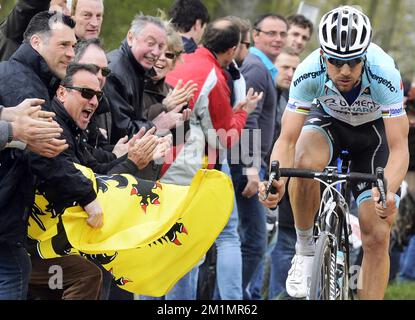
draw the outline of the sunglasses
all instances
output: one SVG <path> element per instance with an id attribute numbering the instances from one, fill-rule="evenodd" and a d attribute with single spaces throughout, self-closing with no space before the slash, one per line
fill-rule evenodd
<path id="1" fill-rule="evenodd" d="M 67 86 L 64 88 L 71 89 L 75 90 L 79 92 L 80 92 L 82 97 L 88 100 L 91 100 L 95 95 L 97 98 L 99 102 L 102 99 L 103 93 L 102 91 L 96 91 L 92 89 L 88 88 L 78 87 L 71 86 Z"/>
<path id="2" fill-rule="evenodd" d="M 250 48 L 251 44 L 250 42 L 241 41 L 241 44 L 244 44 L 248 50 Z"/>
<path id="3" fill-rule="evenodd" d="M 346 64 L 351 68 L 353 68 L 359 64 L 364 61 L 364 58 L 362 57 L 349 60 L 344 60 L 333 58 L 332 59 L 331 57 L 327 59 L 330 64 L 338 68 L 344 67 L 342 66 Z"/>
<path id="4" fill-rule="evenodd" d="M 109 67 L 102 67 L 104 68 L 97 67 L 100 68 L 103 76 L 106 77 L 110 75 L 111 73 L 111 69 L 107 68 Z"/>
<path id="5" fill-rule="evenodd" d="M 168 59 L 173 60 L 179 56 L 184 52 L 182 51 L 178 51 L 180 52 L 174 52 L 176 53 L 170 52 L 165 52 L 165 57 Z"/>

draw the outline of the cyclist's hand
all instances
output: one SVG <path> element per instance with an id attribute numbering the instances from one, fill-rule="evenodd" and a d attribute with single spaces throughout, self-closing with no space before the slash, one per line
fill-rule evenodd
<path id="1" fill-rule="evenodd" d="M 380 218 L 384 219 L 397 213 L 398 210 L 396 206 L 395 196 L 394 193 L 388 191 L 387 193 L 386 200 L 386 208 L 383 208 L 382 202 L 381 201 L 379 202 L 380 198 L 380 194 L 378 189 L 379 188 L 376 187 L 372 188 L 372 198 L 375 204 L 375 207 L 376 213 Z"/>
<path id="2" fill-rule="evenodd" d="M 259 185 L 259 194 L 258 192 L 259 199 L 262 204 L 268 208 L 275 208 L 281 200 L 285 192 L 285 184 L 284 180 L 280 179 L 282 180 L 275 180 L 273 181 L 273 185 L 276 189 L 277 190 L 276 194 L 273 194 L 269 193 L 267 198 L 265 201 L 264 198 L 267 189 L 268 183 L 267 181 L 261 182 Z"/>

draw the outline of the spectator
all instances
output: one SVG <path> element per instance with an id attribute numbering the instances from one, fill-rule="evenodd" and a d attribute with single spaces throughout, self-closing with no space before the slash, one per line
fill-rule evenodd
<path id="1" fill-rule="evenodd" d="M 47 150 L 47 141 L 54 138 L 58 138 L 62 130 L 56 122 L 52 121 L 53 113 L 40 110 L 41 105 L 44 101 L 40 99 L 27 99 L 18 106 L 7 108 L 0 106 L 0 151 L 7 147 L 11 148 L 18 142 L 21 144 L 26 144 L 26 148 L 46 156 L 54 156 L 57 154 L 50 154 Z"/>
<path id="2" fill-rule="evenodd" d="M 66 75 L 66 67 L 72 59 L 74 55 L 73 47 L 76 40 L 73 28 L 75 24 L 71 18 L 58 13 L 40 12 L 32 18 L 24 34 L 25 41 L 7 62 L 0 63 L 0 72 L 1 83 L 7 82 L 7 86 L 0 87 L 0 99 L 4 104 L 12 105 L 32 95 L 42 98 L 45 102 L 44 107 L 49 110 L 52 98 L 60 81 Z M 18 157 L 23 166 L 27 166 L 22 172 L 16 172 L 13 177 L 18 184 L 13 196 L 19 204 L 15 211 L 24 211 L 26 206 L 30 208 L 33 202 L 34 194 L 34 174 L 40 182 L 54 174 L 60 175 L 62 169 L 54 157 L 50 161 L 56 166 L 52 166 L 46 171 L 34 161 L 38 155 L 19 152 L 16 156 L 16 151 L 8 156 L 14 158 Z M 82 181 L 87 180 L 73 166 L 66 168 L 65 173 L 70 173 L 68 180 L 63 183 L 53 186 L 53 190 L 45 196 L 49 201 L 65 205 L 65 200 L 70 203 L 73 199 L 65 199 L 60 203 L 61 197 L 69 196 L 68 189 L 72 192 L 73 186 Z M 81 192 L 78 196 L 81 204 L 90 217 L 89 222 L 95 226 L 99 226 L 101 221 L 95 217 L 100 214 L 100 208 L 94 199 L 96 195 L 91 193 L 87 194 Z M 79 274 L 94 272 L 100 274 L 100 270 L 92 264 L 89 269 L 83 268 L 80 264 L 74 262 L 78 257 L 60 259 L 64 271 L 74 272 L 72 267 L 78 268 Z M 67 149 L 66 141 L 53 139 L 50 143 L 52 149 Z M 33 271 L 42 265 L 43 260 L 38 260 L 33 267 Z M 27 234 L 25 225 L 21 237 L 26 238 L 20 243 L 25 243 Z M 99 290 L 100 282 L 89 283 Z M 77 277 L 78 281 L 83 277 Z M 26 165 L 29 161 L 30 167 Z"/>
<path id="3" fill-rule="evenodd" d="M 285 286 L 286 276 L 291 266 L 291 261 L 295 253 L 295 248 L 296 236 L 292 211 L 287 193 L 279 204 L 278 211 L 278 237 L 274 248 L 270 248 L 271 251 L 270 277 L 269 282 L 269 298 L 271 299 L 277 296 L 285 290 Z M 282 51 L 276 60 L 275 65 L 279 71 L 276 82 L 277 88 L 277 107 L 276 128 L 274 133 L 273 144 L 278 139 L 281 129 L 281 118 L 288 100 L 289 90 L 295 70 L 300 63 L 300 59 L 297 53 L 292 48 L 287 46 Z M 270 163 L 268 157 L 267 163 Z"/>
<path id="4" fill-rule="evenodd" d="M 249 53 L 249 49 L 251 45 L 251 24 L 249 20 L 246 20 L 238 17 L 232 16 L 227 16 L 226 18 L 232 21 L 237 24 L 241 32 L 241 38 L 240 45 L 239 45 L 235 54 L 235 62 L 237 63 L 238 67 L 241 67 L 244 60 L 248 54 Z"/>
<path id="5" fill-rule="evenodd" d="M 287 47 L 283 50 L 284 54 L 281 59 L 277 58 L 275 64 L 280 73 L 277 78 L 277 90 L 278 96 L 276 126 L 273 143 L 275 142 L 278 137 L 281 130 L 281 118 L 288 100 L 289 87 L 293 76 L 291 73 L 295 70 L 299 63 L 299 55 L 303 52 L 310 39 L 313 32 L 313 23 L 300 14 L 294 14 L 287 18 L 289 27 L 287 41 Z M 294 256 L 296 235 L 294 225 L 294 220 L 288 194 L 288 192 L 283 198 L 279 206 L 278 213 L 278 226 L 279 230 L 277 241 L 274 248 L 271 247 L 267 250 L 272 250 L 271 257 L 269 291 L 269 299 L 273 298 L 285 292 L 285 282 L 286 276 L 291 263 L 287 259 Z M 267 221 L 274 222 L 276 219 L 267 214 Z M 289 298 L 288 295 L 281 295 L 281 297 Z M 269 154 L 267 163 L 269 163 Z"/>
<path id="6" fill-rule="evenodd" d="M 119 140 L 116 145 L 110 145 L 107 139 L 108 137 L 108 130 L 110 130 L 111 118 L 109 111 L 109 105 L 107 97 L 103 94 L 102 98 L 99 102 L 99 106 L 91 118 L 87 128 L 85 131 L 88 136 L 88 143 L 91 153 L 102 160 L 105 159 L 109 162 L 127 153 L 128 146 L 128 139 L 125 137 Z M 102 90 L 106 82 L 106 77 L 112 72 L 108 67 L 108 63 L 106 55 L 99 38 L 95 38 L 87 40 L 79 40 L 75 47 L 75 55 L 73 63 L 92 64 L 98 67 L 99 70 L 97 74 L 101 90 Z"/>
<path id="7" fill-rule="evenodd" d="M 244 299 L 250 299 L 251 295 L 248 289 L 255 272 L 265 252 L 266 246 L 266 233 L 265 210 L 259 202 L 257 197 L 259 178 L 264 178 L 266 167 L 265 158 L 272 146 L 272 137 L 270 133 L 274 131 L 276 112 L 276 100 L 275 79 L 278 71 L 274 65 L 274 61 L 285 44 L 287 33 L 287 24 L 284 18 L 278 15 L 266 14 L 259 17 L 254 24 L 253 38 L 254 46 L 244 61 L 241 71 L 246 81 L 247 87 L 253 87 L 255 91 L 264 91 L 264 96 L 253 113 L 249 116 L 245 127 L 249 138 L 249 145 L 241 145 L 241 158 L 239 163 L 231 165 L 232 180 L 234 184 L 239 211 L 240 227 L 240 234 L 242 242 L 243 272 L 243 281 Z M 259 134 L 261 139 L 259 144 Z"/>
<path id="8" fill-rule="evenodd" d="M 72 0 L 72 7 L 71 11 L 73 20 L 76 22 L 75 31 L 76 37 L 79 39 L 91 39 L 99 37 L 103 20 L 104 10 L 103 0 Z"/>
<path id="9" fill-rule="evenodd" d="M 41 12 L 33 17 L 24 35 L 25 41 L 12 56 L 9 61 L 0 63 L 0 103 L 9 106 L 17 105 L 26 98 L 36 97 L 44 100 L 45 107 L 49 106 L 50 98 L 55 86 L 59 81 L 58 77 L 64 75 L 64 69 L 66 65 L 73 56 L 72 46 L 76 42 L 73 30 L 74 22 L 69 18 L 46 12 Z M 16 273 L 6 280 L 13 280 L 13 276 L 17 275 L 22 283 L 20 288 L 10 289 L 10 295 L 16 295 L 16 298 L 22 299 L 26 297 L 30 267 L 27 255 L 23 249 L 26 245 L 28 212 L 33 203 L 35 188 L 35 174 L 41 176 L 48 173 L 38 173 L 29 163 L 28 151 L 7 148 L 1 152 L 1 186 L 2 222 L 1 238 L 12 244 L 8 256 L 12 254 L 18 257 L 20 265 L 15 269 Z M 66 141 L 54 138 L 47 142 L 48 156 L 55 156 L 67 148 Z"/>
<path id="10" fill-rule="evenodd" d="M 294 14 L 287 18 L 288 25 L 288 29 L 287 46 L 291 47 L 299 55 L 302 53 L 310 40 L 313 32 L 313 23 L 304 16 L 300 14 Z"/>
<path id="11" fill-rule="evenodd" d="M 184 51 L 183 43 L 180 36 L 168 23 L 166 27 L 167 33 L 167 41 L 165 50 L 155 64 L 154 69 L 157 74 L 145 83 L 144 104 L 144 115 L 147 119 L 152 120 L 160 114 L 164 112 L 168 112 L 176 108 L 180 111 L 187 112 L 191 111 L 184 109 L 193 97 L 193 92 L 198 88 L 190 79 L 185 85 L 182 81 L 174 88 L 169 85 L 165 82 L 166 75 L 176 67 L 176 63 L 181 60 L 181 56 Z"/>
<path id="12" fill-rule="evenodd" d="M 234 207 L 229 220 L 226 226 L 215 241 L 217 257 L 216 260 L 216 285 L 213 297 L 214 299 L 231 300 L 243 300 L 242 287 L 242 262 L 241 243 L 238 231 L 239 224 L 237 203 L 235 197 L 234 202 Z M 228 80 L 228 84 L 231 89 L 231 104 L 234 106 L 246 97 L 246 83 L 244 78 L 237 68 L 237 66 L 241 66 L 244 60 L 247 55 L 250 44 L 250 21 L 234 16 L 228 16 L 223 19 L 228 20 L 237 25 L 241 34 L 241 40 L 236 50 L 233 63 L 228 67 L 227 71 L 229 72 L 231 81 Z M 223 156 L 224 161 L 221 165 L 221 171 L 225 173 L 231 177 L 229 164 L 226 156 Z"/>
<path id="13" fill-rule="evenodd" d="M 287 17 L 288 27 L 288 33 L 286 45 L 287 48 L 291 48 L 294 52 L 288 53 L 292 57 L 290 65 L 285 67 L 290 68 L 281 74 L 285 79 L 286 85 L 288 81 L 287 72 L 295 65 L 294 60 L 298 60 L 298 55 L 303 52 L 310 39 L 313 29 L 313 23 L 300 14 L 295 14 Z M 281 127 L 281 118 L 285 108 L 287 98 L 288 90 L 281 90 L 282 86 L 281 79 L 277 82 L 277 90 L 278 98 L 276 120 L 274 134 L 274 142 L 279 135 Z M 270 231 L 269 238 L 271 242 L 268 247 L 267 252 L 272 251 L 275 244 L 273 240 L 273 235 L 276 230 L 275 227 L 275 223 L 277 219 L 276 211 L 267 210 L 266 216 L 267 222 L 267 229 Z M 283 198 L 284 204 L 279 205 L 287 213 L 280 213 L 278 218 L 285 217 L 285 226 L 288 227 L 288 221 L 291 221 L 292 227 L 294 229 L 292 213 L 287 195 Z M 282 235 L 280 235 L 280 244 L 285 246 L 283 249 L 279 248 L 278 250 L 285 250 L 282 252 L 291 252 L 291 249 L 287 247 L 290 242 L 289 239 L 282 239 Z M 274 294 L 273 289 L 274 284 L 270 282 L 270 294 Z M 286 218 L 287 214 L 291 216 L 291 218 Z M 269 153 L 267 163 L 269 162 Z M 273 259 L 277 261 L 278 257 Z M 288 232 L 285 234 L 293 234 Z M 258 287 L 262 287 L 260 283 Z M 258 271 L 262 274 L 261 270 Z"/>
<path id="14" fill-rule="evenodd" d="M 14 174 L 18 174 L 22 169 L 19 159 L 9 159 L 8 153 L 14 153 L 13 146 L 16 142 L 27 143 L 27 148 L 33 151 L 38 152 L 45 156 L 54 157 L 58 152 L 49 151 L 47 141 L 53 138 L 57 138 L 62 130 L 51 118 L 55 114 L 39 110 L 40 106 L 44 101 L 40 99 L 27 99 L 15 107 L 4 108 L 0 105 L 0 204 L 1 209 L 0 218 L 0 300 L 21 300 L 26 298 L 31 267 L 29 257 L 24 244 L 27 232 L 27 214 L 18 211 L 20 203 L 14 202 L 20 197 L 13 197 L 13 191 L 17 185 Z M 1 151 L 6 147 L 8 151 Z"/>
<path id="15" fill-rule="evenodd" d="M 278 74 L 276 79 L 277 97 L 277 107 L 276 127 L 274 133 L 274 137 L 273 141 L 275 142 L 281 130 L 281 118 L 288 100 L 288 95 L 293 76 L 296 69 L 300 62 L 299 54 L 292 48 L 287 46 L 282 51 L 275 61 L 275 65 L 278 71 Z"/>
<path id="16" fill-rule="evenodd" d="M 49 11 L 55 11 L 60 12 L 65 15 L 70 16 L 71 14 L 70 9 L 69 11 L 67 0 L 51 0 L 50 3 Z"/>
<path id="17" fill-rule="evenodd" d="M 101 96 L 100 85 L 97 75 L 99 68 L 93 65 L 70 64 L 66 76 L 58 90 L 56 98 L 52 101 L 52 109 L 57 114 L 56 119 L 63 129 L 62 135 L 68 142 L 69 148 L 55 159 L 51 160 L 44 158 L 37 157 L 32 160 L 38 166 L 49 172 L 48 177 L 44 178 L 38 188 L 45 196 L 52 193 L 53 186 L 66 183 L 72 185 L 68 187 L 70 191 L 66 195 L 55 196 L 56 201 L 52 203 L 58 204 L 60 208 L 72 206 L 66 199 L 77 202 L 80 197 L 76 194 L 95 194 L 93 187 L 85 182 L 86 178 L 78 180 L 77 184 L 73 183 L 69 176 L 74 175 L 72 168 L 74 162 L 90 167 L 94 172 L 103 174 L 118 173 L 128 173 L 138 176 L 138 169 L 145 166 L 152 158 L 158 144 L 157 138 L 149 132 L 143 137 L 143 130 L 129 143 L 128 157 L 122 157 L 109 163 L 101 162 L 90 154 L 83 135 L 89 120 L 98 105 L 98 101 Z M 101 293 L 101 288 L 97 289 L 98 285 L 101 285 L 102 277 L 101 272 L 86 273 L 82 281 L 77 281 L 78 277 L 75 271 L 71 272 L 68 268 L 68 272 L 64 273 L 62 299 L 97 299 Z M 63 258 L 49 259 L 42 263 L 34 260 L 34 269 L 30 283 L 30 288 L 33 294 L 47 294 L 51 291 L 44 285 L 48 283 L 49 275 L 46 271 L 50 265 L 58 264 Z M 82 258 L 76 263 L 86 270 L 94 270 L 95 266 Z M 76 262 L 75 256 L 67 256 L 65 263 Z M 63 172 L 57 173 L 54 169 L 56 165 L 55 163 L 59 163 L 58 167 L 67 169 Z"/>
<path id="18" fill-rule="evenodd" d="M 0 23 L 0 61 L 4 61 L 8 60 L 21 44 L 23 40 L 23 34 L 26 29 L 29 22 L 36 13 L 49 9 L 50 0 L 19 0 L 6 18 Z"/>
<path id="19" fill-rule="evenodd" d="M 203 47 L 197 49 L 194 54 L 184 55 L 184 63 L 176 67 L 176 69 L 167 76 L 167 81 L 173 86 L 181 79 L 185 82 L 193 78 L 197 85 L 197 89 L 194 100 L 190 102 L 189 106 L 192 110 L 190 121 L 190 129 L 187 140 L 177 153 L 172 163 L 165 166 L 166 171 L 161 180 L 166 183 L 173 183 L 183 185 L 188 185 L 198 169 L 204 167 L 203 161 L 207 147 L 211 152 L 208 161 L 207 168 L 213 168 L 216 162 L 217 148 L 230 148 L 239 138 L 240 133 L 245 124 L 247 114 L 251 112 L 262 95 L 253 94 L 253 89 L 249 91 L 246 100 L 242 102 L 233 110 L 230 101 L 230 92 L 224 71 L 233 60 L 235 52 L 240 40 L 240 30 L 234 23 L 224 20 L 218 20 L 207 26 L 202 42 Z M 197 269 L 194 269 L 179 281 L 169 294 L 171 299 L 196 299 Z"/>
<path id="20" fill-rule="evenodd" d="M 159 130 L 167 130 L 175 127 L 177 122 L 183 121 L 183 114 L 173 110 L 161 115 L 150 121 L 143 116 L 143 108 L 144 82 L 150 77 L 155 75 L 154 65 L 162 53 L 166 44 L 166 33 L 164 25 L 160 19 L 149 16 L 138 15 L 134 19 L 128 32 L 127 38 L 122 44 L 120 48 L 109 53 L 109 66 L 112 71 L 104 88 L 104 91 L 109 101 L 112 119 L 112 126 L 111 135 L 109 138 L 110 143 L 115 143 L 121 138 L 127 135 L 130 137 L 137 132 L 143 127 L 148 129 L 154 126 Z"/>
<path id="21" fill-rule="evenodd" d="M 206 25 L 209 21 L 209 15 L 206 6 L 199 0 L 176 0 L 171 7 L 169 11 L 171 22 L 177 30 L 181 33 L 184 45 L 184 49 L 186 53 L 191 53 L 195 51 L 202 37 Z"/>

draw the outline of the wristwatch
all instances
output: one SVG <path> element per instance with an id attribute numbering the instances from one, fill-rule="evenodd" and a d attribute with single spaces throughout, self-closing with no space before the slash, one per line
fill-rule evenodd
<path id="1" fill-rule="evenodd" d="M 9 121 L 8 123 L 8 138 L 7 142 L 9 143 L 13 141 L 13 128 L 11 123 Z"/>

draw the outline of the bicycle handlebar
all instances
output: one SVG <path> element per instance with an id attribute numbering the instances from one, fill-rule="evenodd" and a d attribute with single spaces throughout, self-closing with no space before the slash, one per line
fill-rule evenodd
<path id="1" fill-rule="evenodd" d="M 354 172 L 350 173 L 339 173 L 336 171 L 330 171 L 326 169 L 323 171 L 316 171 L 308 169 L 284 168 L 279 168 L 279 161 L 272 161 L 268 184 L 264 200 L 266 200 L 269 194 L 276 194 L 276 189 L 272 185 L 273 180 L 279 180 L 280 177 L 292 177 L 312 179 L 319 179 L 325 181 L 330 181 L 334 182 L 342 180 L 350 181 L 369 182 L 375 184 L 380 193 L 380 198 L 379 202 L 382 202 L 383 207 L 386 208 L 386 200 L 387 182 L 384 176 L 384 169 L 379 166 L 376 170 L 376 174 L 371 174 Z M 275 211 L 275 208 L 271 209 Z"/>

